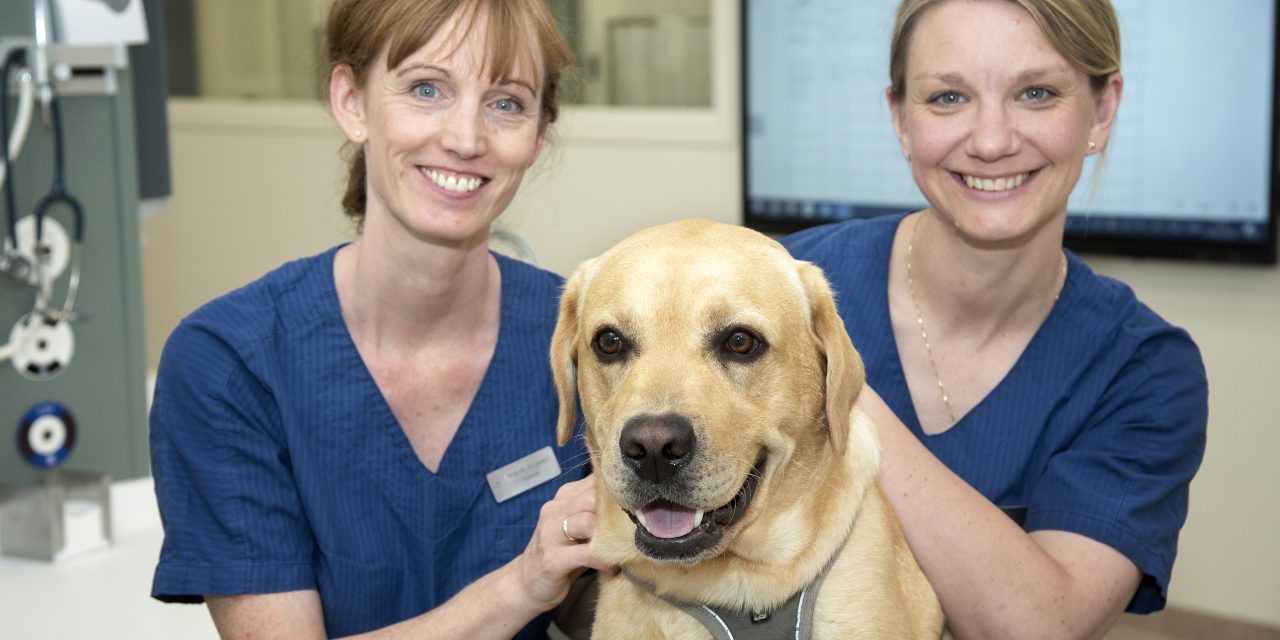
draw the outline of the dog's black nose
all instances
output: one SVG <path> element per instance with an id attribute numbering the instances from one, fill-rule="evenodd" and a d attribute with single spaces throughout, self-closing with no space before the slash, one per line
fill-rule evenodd
<path id="1" fill-rule="evenodd" d="M 637 416 L 628 420 L 622 431 L 619 443 L 624 459 L 640 477 L 655 484 L 664 482 L 675 474 L 689 458 L 695 444 L 695 438 L 692 426 L 688 420 L 676 415 Z"/>

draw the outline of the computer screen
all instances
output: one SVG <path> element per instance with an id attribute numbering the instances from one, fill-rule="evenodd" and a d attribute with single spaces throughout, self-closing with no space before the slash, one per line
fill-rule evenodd
<path id="1" fill-rule="evenodd" d="M 1065 244 L 1079 251 L 1274 264 L 1276 259 L 1276 0 L 1112 0 L 1121 24 L 1124 94 L 1103 164 L 1092 154 L 1068 203 Z M 746 225 L 769 232 L 788 232 L 822 223 L 920 209 L 927 205 L 903 159 L 887 105 L 888 54 L 897 0 L 741 0 L 743 21 L 744 215 Z"/>

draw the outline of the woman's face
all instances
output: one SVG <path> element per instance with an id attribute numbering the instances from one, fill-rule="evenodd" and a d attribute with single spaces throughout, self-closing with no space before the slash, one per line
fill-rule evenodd
<path id="1" fill-rule="evenodd" d="M 1000 246 L 1016 245 L 1052 221 L 1065 215 L 1068 198 L 1079 178 L 1091 140 L 1099 151 L 1105 144 L 1121 91 L 1120 74 L 1113 74 L 1101 94 L 1092 92 L 1087 78 L 1056 51 L 1024 8 L 1005 0 L 948 1 L 923 13 L 916 25 L 907 56 L 904 99 L 901 104 L 890 103 L 895 129 L 916 181 L 933 209 L 973 243 Z"/>
<path id="2" fill-rule="evenodd" d="M 352 141 L 364 145 L 368 175 L 368 193 L 364 234 L 407 232 L 418 239 L 440 244 L 469 244 L 485 238 L 491 223 L 511 202 L 526 170 L 537 159 L 543 140 L 540 108 L 542 71 L 518 63 L 510 75 L 490 82 L 482 16 L 473 27 L 469 38 L 461 39 L 457 15 L 444 24 L 430 41 L 388 72 L 385 62 L 386 50 L 372 66 L 365 86 L 346 93 L 345 105 L 356 117 L 338 119 Z"/>

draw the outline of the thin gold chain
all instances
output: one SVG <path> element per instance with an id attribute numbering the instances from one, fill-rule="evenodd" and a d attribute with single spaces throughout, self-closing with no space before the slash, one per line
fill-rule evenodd
<path id="1" fill-rule="evenodd" d="M 933 354 L 924 321 L 917 298 L 912 277 L 912 258 L 914 241 L 919 224 L 925 214 L 921 213 L 914 220 L 908 241 L 906 265 L 906 274 L 909 291 L 916 316 L 917 322 L 931 367 L 934 374 L 939 393 L 946 409 L 951 424 L 955 424 L 957 420 L 951 404 Z M 1065 283 L 1067 272 L 1067 262 L 1065 253 L 1061 253 L 1061 281 L 1055 289 L 1054 300 L 1057 300 Z"/>

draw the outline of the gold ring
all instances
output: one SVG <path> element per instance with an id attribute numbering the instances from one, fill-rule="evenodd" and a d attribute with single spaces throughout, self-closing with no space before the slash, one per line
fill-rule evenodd
<path id="1" fill-rule="evenodd" d="M 572 542 L 577 543 L 581 542 L 581 540 L 575 537 L 569 532 L 568 527 L 568 520 L 569 516 L 566 516 L 562 522 L 562 531 L 566 539 Z"/>

